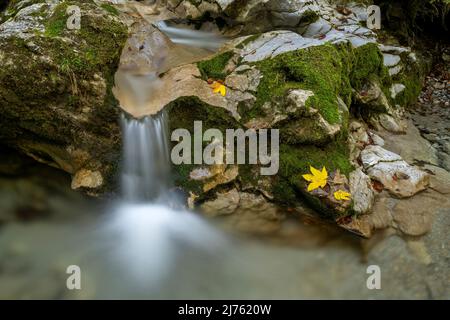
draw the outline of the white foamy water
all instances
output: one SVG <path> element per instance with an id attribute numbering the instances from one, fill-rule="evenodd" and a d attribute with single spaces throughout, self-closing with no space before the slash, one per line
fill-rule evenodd
<path id="1" fill-rule="evenodd" d="M 116 244 L 113 249 L 113 263 L 118 263 L 127 274 L 141 286 L 148 288 L 159 287 L 169 275 L 180 255 L 184 254 L 186 250 L 204 254 L 215 253 L 223 247 L 225 241 L 223 235 L 206 222 L 202 217 L 195 213 L 186 210 L 174 209 L 184 207 L 173 194 L 171 176 L 171 166 L 169 142 L 168 114 L 163 111 L 158 114 L 137 119 L 126 115 L 121 115 L 121 121 L 123 136 L 123 157 L 121 175 L 121 189 L 122 197 L 121 201 L 113 211 L 112 215 L 107 217 L 103 234 L 107 237 L 114 238 Z M 141 77 L 145 80 L 151 78 Z M 134 95 L 133 91 L 128 95 Z"/>
<path id="2" fill-rule="evenodd" d="M 155 201 L 159 197 L 167 195 L 168 190 L 171 185 L 170 176 L 170 166 L 167 116 L 166 112 L 162 112 L 154 116 L 148 116 L 141 119 L 132 118 L 122 115 L 121 120 L 123 136 L 123 162 L 121 175 L 122 189 L 122 194 L 125 200 L 135 202 Z"/>
<path id="3" fill-rule="evenodd" d="M 219 49 L 221 45 L 226 41 L 219 33 L 208 31 L 194 30 L 186 28 L 171 26 L 165 21 L 160 21 L 156 23 L 156 25 L 160 31 L 164 32 L 170 39 L 173 43 L 185 45 L 207 49 L 211 50 L 215 50 Z"/>
<path id="4" fill-rule="evenodd" d="M 203 255 L 213 254 L 223 248 L 223 237 L 211 226 L 191 212 L 175 210 L 164 204 L 143 203 L 139 204 L 127 203 L 121 203 L 107 222 L 106 234 L 114 236 L 116 245 L 114 249 L 114 262 L 122 266 L 122 270 L 136 283 L 143 287 L 152 288 L 162 286 L 165 282 L 176 269 L 178 260 L 182 259 L 186 251 L 199 252 Z"/>

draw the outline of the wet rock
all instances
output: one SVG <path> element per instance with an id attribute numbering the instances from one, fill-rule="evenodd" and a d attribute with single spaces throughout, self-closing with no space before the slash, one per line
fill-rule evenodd
<path id="1" fill-rule="evenodd" d="M 393 67 L 397 65 L 401 60 L 400 56 L 391 54 L 384 53 L 386 54 L 383 54 L 383 58 L 384 64 L 386 67 Z"/>
<path id="2" fill-rule="evenodd" d="M 394 100 L 398 94 L 405 90 L 405 85 L 396 83 L 395 85 L 394 83 L 390 89 L 391 96 Z"/>
<path id="3" fill-rule="evenodd" d="M 381 113 L 383 114 L 378 115 L 377 120 L 381 126 L 383 128 L 393 133 L 405 133 L 407 127 L 405 123 L 403 121 L 395 119 L 393 116 L 385 113 Z"/>
<path id="4" fill-rule="evenodd" d="M 277 206 L 265 200 L 263 196 L 242 192 L 238 194 L 240 199 L 239 206 L 233 214 L 225 216 L 223 222 L 226 227 L 243 232 L 258 234 L 270 234 L 277 230 L 281 227 L 281 223 L 284 217 Z"/>
<path id="5" fill-rule="evenodd" d="M 211 190 L 220 185 L 229 183 L 233 181 L 237 178 L 239 171 L 238 166 L 234 165 L 228 166 L 224 164 L 217 164 L 207 167 L 203 167 L 194 169 L 190 172 L 189 177 L 190 180 L 200 181 L 203 185 L 202 189 L 205 193 Z"/>
<path id="6" fill-rule="evenodd" d="M 217 198 L 213 200 L 208 201 L 204 203 L 200 206 L 200 210 L 207 216 L 212 217 L 222 215 L 226 215 L 234 213 L 238 206 L 240 201 L 239 193 L 235 188 L 227 192 L 219 192 L 216 194 Z"/>
<path id="7" fill-rule="evenodd" d="M 384 93 L 383 93 L 382 89 L 378 83 L 373 81 L 371 81 L 364 84 L 361 90 L 355 93 L 355 98 L 357 103 L 364 106 L 364 108 L 368 108 L 367 113 L 386 113 L 393 114 L 393 109 Z"/>
<path id="8" fill-rule="evenodd" d="M 71 185 L 72 189 L 87 188 L 94 189 L 99 187 L 103 185 L 103 178 L 100 172 L 98 171 L 94 171 L 83 169 L 81 169 L 75 173 L 74 177 L 73 177 Z"/>
<path id="9" fill-rule="evenodd" d="M 352 120 L 349 126 L 349 131 L 350 129 L 351 136 L 355 143 L 361 148 L 370 143 L 370 139 L 366 126 L 362 122 L 354 120 Z"/>
<path id="10" fill-rule="evenodd" d="M 415 163 L 422 162 L 437 165 L 439 161 L 435 150 L 428 141 L 422 138 L 419 131 L 410 120 L 407 123 L 407 129 L 405 134 L 397 135 L 392 135 L 390 132 L 382 131 L 377 132 L 385 139 L 385 148 L 400 155 L 407 163 Z"/>
<path id="11" fill-rule="evenodd" d="M 430 188 L 441 194 L 445 195 L 450 194 L 450 173 L 446 170 L 440 167 L 427 164 L 422 168 L 429 173 L 430 177 Z"/>
<path id="12" fill-rule="evenodd" d="M 357 169 L 349 174 L 349 180 L 350 192 L 352 196 L 353 204 L 353 209 L 356 213 L 361 214 L 367 213 L 371 211 L 373 204 L 375 195 L 371 185 L 371 179 L 359 169 Z"/>
<path id="13" fill-rule="evenodd" d="M 114 168 L 120 153 L 120 131 L 116 120 L 119 112 L 115 100 L 111 95 L 112 76 L 119 62 L 119 57 L 127 36 L 127 27 L 116 16 L 93 1 L 84 1 L 78 5 L 83 13 L 83 33 L 66 29 L 66 11 L 68 3 L 60 1 L 36 3 L 24 1 L 15 1 L 10 3 L 7 11 L 13 14 L 6 22 L 0 24 L 0 82 L 2 83 L 0 93 L 0 106 L 3 111 L 0 123 L 0 138 L 2 142 L 28 155 L 36 160 L 74 174 L 81 169 L 102 172 L 103 182 L 110 181 L 114 173 Z M 103 183 L 95 188 L 95 193 L 99 193 L 111 187 Z"/>
<path id="14" fill-rule="evenodd" d="M 364 169 L 371 178 L 381 182 L 386 189 L 396 196 L 401 197 L 409 197 L 426 188 L 429 182 L 429 175 L 415 167 L 411 166 L 407 163 L 398 155 L 384 149 L 379 146 L 369 146 L 361 152 L 361 159 Z"/>
<path id="15" fill-rule="evenodd" d="M 405 234 L 413 236 L 419 236 L 424 234 L 430 231 L 432 225 L 433 219 L 432 213 L 430 209 L 427 205 L 427 199 L 423 197 L 408 200 L 410 202 L 408 203 L 404 201 L 398 203 L 394 208 L 393 213 L 393 217 L 394 221 L 399 229 Z M 414 203 L 418 206 L 413 206 Z"/>

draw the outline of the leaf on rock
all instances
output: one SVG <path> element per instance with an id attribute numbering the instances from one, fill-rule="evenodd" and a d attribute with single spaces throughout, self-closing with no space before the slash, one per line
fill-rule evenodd
<path id="1" fill-rule="evenodd" d="M 217 81 L 213 81 L 210 85 L 210 86 L 213 90 L 214 93 L 219 93 L 223 96 L 227 95 L 226 94 L 226 89 L 225 85 Z"/>
<path id="2" fill-rule="evenodd" d="M 339 191 L 334 192 L 334 197 L 336 200 L 349 201 L 350 199 L 351 194 L 347 192 L 342 190 L 337 190 Z"/>
<path id="3" fill-rule="evenodd" d="M 308 186 L 307 191 L 312 191 L 316 189 L 325 187 L 327 183 L 328 175 L 327 171 L 325 167 L 322 168 L 322 172 L 311 166 L 310 167 L 311 174 L 306 174 L 302 175 L 303 178 L 310 183 Z"/>

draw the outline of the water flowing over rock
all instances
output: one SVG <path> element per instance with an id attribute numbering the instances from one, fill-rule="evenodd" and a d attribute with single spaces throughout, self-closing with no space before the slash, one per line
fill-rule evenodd
<path id="1" fill-rule="evenodd" d="M 83 1 L 80 5 L 83 15 L 83 32 L 75 32 L 64 28 L 67 4 L 61 1 L 13 2 L 0 22 L 0 81 L 0 102 L 3 112 L 0 140 L 40 161 L 67 171 L 73 176 L 72 186 L 96 195 L 117 189 L 114 179 L 119 162 L 121 142 L 117 120 L 122 109 L 130 117 L 142 119 L 165 111 L 170 116 L 169 130 L 181 128 L 193 131 L 193 121 L 202 121 L 205 128 L 217 128 L 223 133 L 228 129 L 278 129 L 280 133 L 279 170 L 275 176 L 261 177 L 258 169 L 263 165 L 219 165 L 185 164 L 174 166 L 177 185 L 190 195 L 191 206 L 202 205 L 206 211 L 239 211 L 234 190 L 239 193 L 260 194 L 263 198 L 285 206 L 294 206 L 301 200 L 337 220 L 352 213 L 369 214 L 375 198 L 371 180 L 376 180 L 397 197 L 409 197 L 426 188 L 428 175 L 382 148 L 383 139 L 372 130 L 407 133 L 407 123 L 403 120 L 404 108 L 417 97 L 424 70 L 422 56 L 388 37 L 382 37 L 366 26 L 366 5 L 358 3 L 343 5 L 323 0 L 295 1 L 182 1 L 129 2 L 116 1 Z M 327 169 L 330 175 L 325 187 L 310 193 L 303 177 L 311 166 Z M 352 200 L 338 200 L 333 194 L 338 191 L 349 192 Z M 226 95 L 215 93 L 211 86 L 214 82 L 224 86 Z M 342 175 L 343 183 L 333 180 Z"/>

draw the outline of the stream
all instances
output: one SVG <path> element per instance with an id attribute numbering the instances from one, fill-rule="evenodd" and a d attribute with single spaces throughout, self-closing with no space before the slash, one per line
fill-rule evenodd
<path id="1" fill-rule="evenodd" d="M 437 217 L 433 231 L 420 240 L 432 249 L 428 253 L 435 264 L 425 263 L 419 246 L 410 245 L 415 239 L 406 239 L 388 231 L 379 233 L 370 240 L 364 240 L 317 217 L 307 208 L 300 207 L 275 230 L 257 235 L 242 234 L 225 227 L 220 220 L 208 219 L 184 208 L 172 186 L 169 153 L 168 116 L 164 111 L 145 116 L 153 100 L 164 94 L 164 88 L 159 87 L 158 75 L 171 67 L 209 55 L 217 49 L 223 40 L 208 32 L 188 30 L 160 22 L 158 26 L 174 43 L 166 49 L 173 54 L 168 58 L 163 52 L 160 60 L 129 66 L 126 59 L 117 73 L 115 93 L 124 111 L 120 118 L 123 137 L 123 156 L 120 171 L 121 196 L 113 199 L 91 199 L 70 189 L 70 177 L 58 170 L 35 163 L 25 163 L 28 169 L 19 176 L 0 176 L 0 233 L 0 299 L 279 299 L 356 299 L 425 298 L 443 297 L 447 289 L 441 278 L 449 266 L 441 256 L 439 236 L 447 232 L 449 210 L 445 208 Z M 372 265 L 380 266 L 382 273 L 382 290 L 371 290 L 367 287 L 368 269 Z M 81 272 L 81 290 L 67 288 L 68 266 L 78 266 Z M 8 165 L 19 164 L 24 160 L 12 152 Z M 261 229 L 270 228 L 270 222 L 249 220 L 249 224 L 260 224 Z"/>

